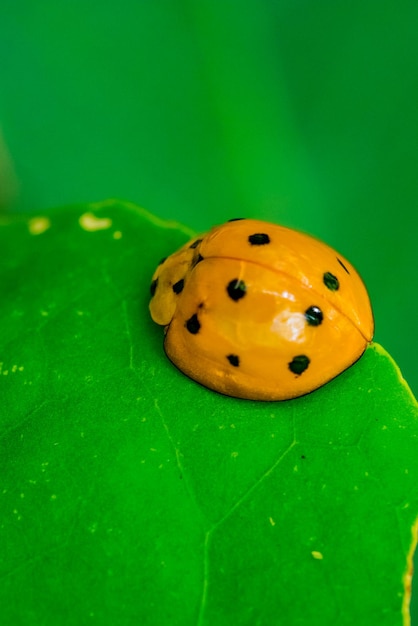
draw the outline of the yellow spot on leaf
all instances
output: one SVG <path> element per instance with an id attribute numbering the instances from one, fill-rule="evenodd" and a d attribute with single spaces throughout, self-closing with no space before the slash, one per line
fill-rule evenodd
<path id="1" fill-rule="evenodd" d="M 28 227 L 30 234 L 35 235 L 39 235 L 43 233 L 51 227 L 51 223 L 49 219 L 50 218 L 38 216 L 30 219 L 28 223 Z"/>
<path id="2" fill-rule="evenodd" d="M 122 238 L 122 236 L 123 236 L 121 231 L 115 231 L 113 234 L 113 238 L 116 240 L 118 240 Z"/>
<path id="3" fill-rule="evenodd" d="M 269 521 L 272 526 L 275 526 L 276 524 L 276 523 L 272 517 L 269 517 Z"/>
<path id="4" fill-rule="evenodd" d="M 322 560 L 323 558 L 323 554 L 321 552 L 317 551 L 312 551 L 311 553 L 314 559 L 318 560 Z"/>
<path id="5" fill-rule="evenodd" d="M 98 218 L 95 214 L 88 212 L 80 216 L 79 221 L 80 227 L 89 232 L 92 232 L 100 230 L 106 230 L 112 226 L 112 220 L 109 218 Z"/>

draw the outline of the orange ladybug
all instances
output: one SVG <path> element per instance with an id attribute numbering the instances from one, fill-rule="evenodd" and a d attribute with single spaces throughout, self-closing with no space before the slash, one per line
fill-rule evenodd
<path id="1" fill-rule="evenodd" d="M 237 219 L 213 228 L 205 235 L 197 237 L 159 264 L 152 279 L 150 310 L 152 318 L 156 323 L 165 326 L 165 350 L 169 359 L 186 375 L 209 388 L 226 395 L 255 400 L 286 400 L 306 394 L 325 384 L 358 360 L 373 337 L 374 325 L 372 309 L 366 289 L 359 275 L 349 262 L 329 246 L 310 236 L 285 227 L 253 219 Z"/>

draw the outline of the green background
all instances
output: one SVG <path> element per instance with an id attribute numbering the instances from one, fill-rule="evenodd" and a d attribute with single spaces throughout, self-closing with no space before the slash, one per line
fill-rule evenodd
<path id="1" fill-rule="evenodd" d="M 416 283 L 418 186 L 418 3 L 414 0 L 391 2 L 364 0 L 341 2 L 319 0 L 247 1 L 100 1 L 3 0 L 0 5 L 0 122 L 15 165 L 20 189 L 12 208 L 19 211 L 38 211 L 47 207 L 118 196 L 134 201 L 161 217 L 178 219 L 199 230 L 234 216 L 256 216 L 306 230 L 335 246 L 356 265 L 369 288 L 376 316 L 376 339 L 394 356 L 415 394 L 418 388 L 416 314 L 418 303 Z"/>

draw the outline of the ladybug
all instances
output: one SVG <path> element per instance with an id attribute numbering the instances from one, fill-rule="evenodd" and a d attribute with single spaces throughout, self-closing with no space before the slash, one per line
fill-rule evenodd
<path id="1" fill-rule="evenodd" d="M 349 262 L 329 246 L 306 234 L 284 227 L 253 219 L 236 219 L 211 229 L 207 234 L 195 238 L 159 264 L 152 278 L 150 310 L 153 321 L 165 327 L 165 350 L 168 357 L 183 373 L 205 386 L 223 394 L 241 398 L 270 401 L 291 399 L 308 393 L 325 384 L 358 360 L 373 337 L 374 323 L 370 300 L 360 276 Z"/>

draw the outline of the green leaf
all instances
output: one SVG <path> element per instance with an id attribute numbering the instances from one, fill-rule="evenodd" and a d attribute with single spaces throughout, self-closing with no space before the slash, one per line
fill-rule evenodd
<path id="1" fill-rule="evenodd" d="M 163 330 L 152 323 L 148 313 L 149 282 L 156 264 L 194 234 L 183 226 L 163 221 L 128 203 L 112 202 L 68 208 L 1 224 L 0 422 L 1 434 L 0 505 L 0 614 L 2 623 L 43 626 L 93 624 L 197 625 L 388 625 L 407 624 L 412 552 L 415 546 L 418 505 L 417 405 L 390 356 L 374 343 L 358 363 L 326 386 L 301 399 L 281 403 L 260 403 L 227 398 L 205 389 L 182 375 L 163 355 Z"/>

